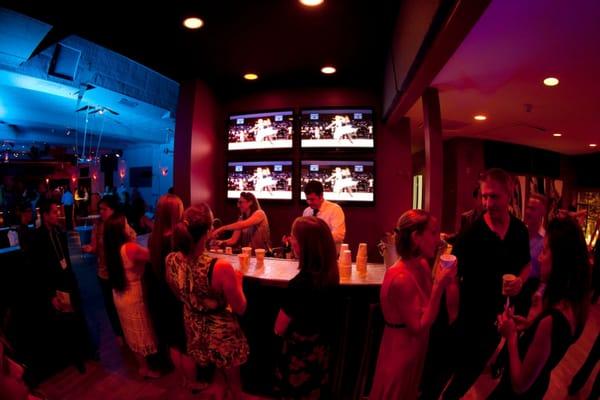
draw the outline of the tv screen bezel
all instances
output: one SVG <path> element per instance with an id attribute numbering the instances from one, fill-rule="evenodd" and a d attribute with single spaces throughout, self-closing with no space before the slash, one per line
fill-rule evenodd
<path id="1" fill-rule="evenodd" d="M 237 201 L 240 197 L 229 197 L 228 181 L 229 177 L 229 168 L 230 164 L 247 163 L 264 163 L 268 164 L 285 163 L 289 163 L 291 168 L 291 176 L 292 180 L 291 187 L 291 197 L 284 199 L 262 198 L 256 197 L 261 202 L 271 203 L 271 202 L 280 204 L 286 202 L 293 202 L 295 198 L 294 192 L 295 192 L 294 182 L 295 182 L 294 176 L 294 172 L 295 162 L 291 159 L 275 159 L 257 160 L 253 159 L 251 160 L 227 160 L 225 164 L 225 168 L 224 191 L 225 200 L 230 202 Z M 254 194 L 251 190 L 250 192 Z"/>
<path id="2" fill-rule="evenodd" d="M 308 107 L 300 108 L 296 119 L 298 142 L 299 149 L 302 151 L 321 151 L 336 150 L 347 152 L 354 152 L 375 151 L 377 144 L 377 137 L 378 131 L 376 128 L 376 114 L 375 109 L 371 106 L 324 106 L 322 107 Z M 335 111 L 338 110 L 346 110 L 355 112 L 361 110 L 366 110 L 370 111 L 372 117 L 373 131 L 373 147 L 334 146 L 326 147 L 321 146 L 309 147 L 303 146 L 302 141 L 302 121 L 303 113 L 314 111 Z"/>
<path id="3" fill-rule="evenodd" d="M 372 159 L 358 159 L 354 158 L 344 159 L 317 159 L 311 158 L 309 159 L 303 159 L 298 166 L 299 170 L 298 175 L 299 184 L 297 184 L 299 192 L 299 198 L 300 202 L 306 204 L 302 183 L 302 169 L 304 165 L 310 165 L 310 163 L 348 163 L 371 163 L 373 164 L 372 168 L 374 180 L 373 187 L 373 201 L 361 200 L 332 200 L 325 198 L 325 192 L 324 194 L 324 198 L 329 201 L 349 207 L 359 206 L 360 207 L 375 207 L 377 198 L 376 194 L 378 183 L 377 181 L 376 160 Z"/>
<path id="4" fill-rule="evenodd" d="M 297 135 L 297 118 L 298 114 L 294 108 L 283 108 L 279 109 L 258 110 L 242 112 L 230 113 L 227 116 L 225 122 L 225 128 L 227 131 L 224 137 L 224 141 L 225 149 L 228 154 L 241 154 L 253 152 L 266 152 L 289 151 L 293 150 L 296 145 L 295 143 Z M 289 112 L 293 119 L 292 122 L 292 136 L 291 145 L 288 147 L 262 148 L 240 149 L 229 149 L 229 125 L 232 118 L 237 117 L 243 117 L 256 114 L 273 114 L 284 113 Z"/>

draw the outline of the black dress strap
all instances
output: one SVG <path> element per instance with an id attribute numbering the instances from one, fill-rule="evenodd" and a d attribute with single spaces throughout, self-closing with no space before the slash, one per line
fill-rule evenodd
<path id="1" fill-rule="evenodd" d="M 209 288 L 212 284 L 212 277 L 215 265 L 218 260 L 217 258 L 213 258 L 210 263 L 209 266 L 207 277 L 208 278 L 208 282 Z"/>

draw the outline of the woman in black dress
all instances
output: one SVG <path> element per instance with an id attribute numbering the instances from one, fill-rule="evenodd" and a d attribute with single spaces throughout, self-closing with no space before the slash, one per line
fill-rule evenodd
<path id="1" fill-rule="evenodd" d="M 335 320 L 334 300 L 334 292 L 339 283 L 339 274 L 336 258 L 336 249 L 330 229 L 324 221 L 315 217 L 301 217 L 296 219 L 292 227 L 291 243 L 294 252 L 299 260 L 299 272 L 289 283 L 284 295 L 284 299 L 275 324 L 275 333 L 283 338 L 283 347 L 276 374 L 276 391 L 280 398 L 307 399 L 318 399 L 327 398 L 331 327 L 329 321 Z"/>
<path id="2" fill-rule="evenodd" d="M 536 307 L 532 307 L 529 318 L 514 316 L 511 308 L 498 317 L 500 333 L 506 338 L 508 354 L 508 366 L 499 385 L 489 398 L 496 399 L 542 399 L 548 388 L 551 372 L 581 333 L 586 320 L 590 302 L 590 279 L 591 269 L 582 229 L 574 219 L 553 219 L 548 227 L 543 250 L 539 257 L 542 282 L 545 286 L 539 308 L 536 316 Z M 521 329 L 524 333 L 519 337 Z"/>

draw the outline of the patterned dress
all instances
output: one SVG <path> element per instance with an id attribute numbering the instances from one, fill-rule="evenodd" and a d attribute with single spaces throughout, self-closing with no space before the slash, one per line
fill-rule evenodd
<path id="1" fill-rule="evenodd" d="M 175 294 L 184 303 L 184 318 L 187 343 L 187 353 L 201 366 L 214 365 L 218 368 L 227 368 L 241 365 L 245 363 L 250 349 L 236 317 L 227 303 L 223 293 L 214 291 L 211 286 L 212 267 L 214 263 L 209 255 L 204 254 L 196 259 L 191 260 L 181 253 L 177 252 L 168 254 L 166 261 L 166 278 L 167 282 Z"/>
<path id="2" fill-rule="evenodd" d="M 146 356 L 157 352 L 157 343 L 155 335 L 144 299 L 141 277 L 144 270 L 144 265 L 135 265 L 133 261 L 128 257 L 125 250 L 125 246 L 122 246 L 120 251 L 123 264 L 126 274 L 126 288 L 122 291 L 117 291 L 113 289 L 113 297 L 124 334 L 125 340 L 132 351 L 141 355 Z"/>

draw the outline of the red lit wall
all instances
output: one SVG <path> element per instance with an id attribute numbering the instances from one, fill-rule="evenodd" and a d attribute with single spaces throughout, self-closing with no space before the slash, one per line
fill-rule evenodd
<path id="1" fill-rule="evenodd" d="M 226 200 L 225 175 L 226 150 L 224 122 L 228 114 L 277 109 L 293 109 L 298 112 L 300 108 L 341 106 L 347 107 L 372 107 L 375 111 L 375 123 L 376 141 L 375 162 L 376 181 L 375 206 L 344 206 L 347 229 L 346 240 L 355 254 L 359 242 L 368 242 L 370 259 L 379 258 L 375 246 L 385 231 L 391 230 L 398 216 L 412 205 L 412 181 L 410 147 L 410 134 L 407 123 L 392 127 L 381 124 L 380 98 L 377 94 L 359 90 L 335 89 L 280 90 L 251 95 L 218 105 L 209 90 L 203 83 L 196 83 L 182 86 L 176 126 L 174 173 L 175 191 L 182 196 L 186 204 L 207 201 L 213 208 L 216 215 L 226 223 L 234 222 L 238 216 L 235 200 Z M 282 235 L 287 234 L 295 217 L 300 216 L 306 205 L 300 199 L 284 203 L 262 203 L 271 224 L 271 239 L 274 246 L 279 246 Z M 290 152 L 289 160 L 295 158 Z"/>

